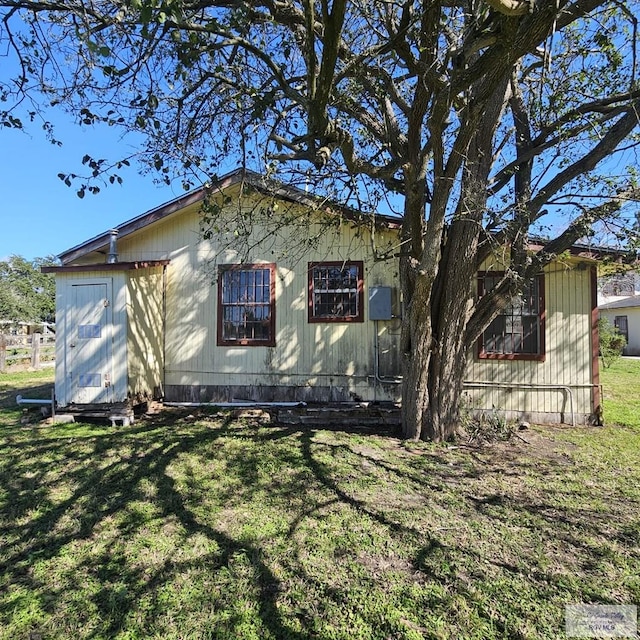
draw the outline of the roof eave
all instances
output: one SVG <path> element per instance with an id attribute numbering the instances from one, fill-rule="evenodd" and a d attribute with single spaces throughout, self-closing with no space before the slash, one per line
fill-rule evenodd
<path id="1" fill-rule="evenodd" d="M 45 266 L 41 267 L 41 272 L 53 274 L 64 273 L 77 273 L 93 271 L 103 271 L 107 272 L 128 271 L 150 268 L 162 267 L 170 264 L 170 259 L 160 260 L 125 261 L 121 262 L 74 265 L 50 266 Z"/>
<path id="2" fill-rule="evenodd" d="M 264 194 L 272 195 L 291 202 L 317 208 L 321 200 L 296 187 L 281 184 L 271 181 L 252 171 L 239 169 L 224 176 L 212 185 L 204 186 L 157 207 L 114 227 L 118 232 L 118 238 L 122 238 L 170 215 L 204 200 L 207 194 L 225 190 L 237 184 L 247 184 Z M 57 256 L 63 264 L 67 264 L 96 251 L 104 250 L 109 244 L 111 229 L 63 252 Z M 336 211 L 353 222 L 361 222 L 371 219 L 371 215 L 361 213 L 347 207 L 328 202 L 323 207 L 326 212 Z M 391 216 L 374 214 L 374 222 L 380 226 L 390 228 L 400 228 L 401 221 Z"/>

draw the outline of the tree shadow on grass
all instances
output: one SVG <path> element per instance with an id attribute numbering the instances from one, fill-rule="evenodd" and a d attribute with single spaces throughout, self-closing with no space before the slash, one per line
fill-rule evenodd
<path id="1" fill-rule="evenodd" d="M 519 637 L 503 606 L 488 607 L 489 592 L 470 587 L 490 575 L 529 588 L 533 585 L 550 593 L 567 586 L 536 559 L 510 559 L 448 529 L 449 518 L 460 531 L 473 519 L 485 530 L 506 531 L 525 520 L 548 540 L 555 534 L 576 553 L 589 553 L 584 537 L 605 535 L 604 523 L 590 519 L 580 536 L 571 531 L 579 524 L 580 510 L 551 508 L 552 496 L 495 490 L 495 482 L 540 471 L 540 461 L 525 459 L 504 464 L 430 446 L 406 452 L 393 437 L 372 435 L 377 446 L 363 445 L 362 430 L 272 427 L 199 413 L 165 412 L 130 427 L 91 431 L 77 437 L 47 436 L 46 429 L 32 430 L 22 439 L 15 437 L 0 448 L 0 484 L 7 492 L 0 511 L 0 536 L 6 541 L 0 554 L 1 583 L 14 597 L 0 598 L 0 621 L 13 626 L 17 597 L 28 591 L 42 613 L 31 622 L 47 637 L 107 638 L 127 633 L 132 637 L 272 638 L 298 640 L 346 637 L 349 615 L 355 615 L 375 638 L 405 637 L 393 607 L 394 590 L 418 590 L 425 609 L 413 612 L 422 637 L 437 637 L 424 620 L 429 610 L 446 617 L 456 596 L 505 637 Z M 357 527 L 362 537 L 337 528 L 331 534 L 343 538 L 311 557 L 315 531 L 326 519 L 340 516 L 338 527 Z M 348 590 L 366 588 L 373 599 L 384 593 L 386 609 L 361 608 Z M 370 534 L 379 536 L 383 544 L 351 548 L 347 545 Z M 549 479 L 567 472 L 567 464 L 544 462 Z M 525 602 L 511 607 L 535 626 Z M 590 593 L 588 586 L 567 591 L 577 596 Z"/>
<path id="2" fill-rule="evenodd" d="M 193 560 L 167 559 L 149 573 L 143 566 L 134 567 L 117 543 L 117 538 L 135 535 L 146 521 L 125 516 L 119 521 L 116 539 L 102 543 L 97 533 L 105 523 L 127 511 L 136 500 L 145 500 L 139 488 L 143 481 L 158 488 L 155 503 L 160 518 L 170 518 L 180 523 L 185 539 L 199 533 L 214 543 L 217 551 L 197 560 L 213 571 L 229 565 L 230 559 L 240 552 L 251 557 L 259 590 L 260 615 L 273 637 L 294 639 L 308 636 L 295 633 L 281 620 L 273 600 L 278 590 L 278 580 L 260 559 L 260 554 L 244 541 L 235 540 L 198 519 L 185 505 L 183 498 L 166 468 L 181 456 L 220 440 L 237 435 L 237 429 L 229 428 L 230 420 L 214 428 L 168 431 L 173 425 L 160 421 L 107 435 L 76 440 L 84 446 L 73 447 L 73 442 L 46 437 L 27 446 L 16 444 L 13 456 L 8 450 L 0 475 L 0 483 L 8 492 L 0 534 L 10 541 L 3 550 L 0 570 L 9 584 L 19 585 L 37 594 L 44 610 L 52 614 L 69 589 L 84 590 L 81 584 L 66 583 L 57 591 L 34 577 L 33 567 L 64 556 L 70 548 L 97 538 L 100 551 L 79 562 L 75 570 L 94 579 L 99 588 L 91 597 L 101 620 L 95 631 L 82 637 L 113 637 L 125 628 L 137 603 L 195 564 Z M 57 500 L 51 496 L 52 487 L 46 478 L 61 472 L 65 484 L 75 488 L 65 499 Z M 158 606 L 151 606 L 140 628 L 153 628 Z M 0 616 L 9 621 L 15 603 L 4 601 L 0 607 Z M 125 455 L 118 456 L 123 437 L 129 441 Z M 207 637 L 226 637 L 219 630 L 207 632 Z M 62 525 L 70 513 L 74 514 L 70 526 Z M 100 463 L 106 456 L 111 460 L 106 464 Z M 233 636 L 232 629 L 227 629 L 229 638 Z"/>
<path id="3" fill-rule="evenodd" d="M 601 575 L 618 562 L 623 564 L 637 535 L 637 521 L 621 526 L 620 534 L 613 537 L 629 549 L 621 552 L 608 547 L 612 532 L 612 525 L 624 511 L 610 503 L 603 509 L 601 503 L 607 496 L 605 490 L 590 503 L 594 489 L 579 483 L 585 470 L 575 465 L 568 454 L 537 450 L 537 445 L 481 450 L 466 449 L 449 451 L 434 447 L 411 454 L 414 464 L 403 465 L 360 452 L 361 458 L 378 469 L 384 469 L 386 476 L 424 499 L 423 506 L 417 501 L 407 502 L 408 509 L 438 506 L 443 498 L 454 495 L 456 499 L 449 510 L 454 527 L 436 517 L 413 518 L 423 524 L 409 526 L 397 521 L 382 496 L 375 500 L 363 499 L 341 479 L 337 479 L 331 464 L 320 462 L 312 450 L 314 434 L 301 435 L 307 464 L 319 481 L 334 492 L 338 500 L 392 529 L 398 538 L 409 536 L 425 541 L 412 559 L 412 565 L 425 582 L 440 584 L 461 595 L 480 617 L 506 637 L 531 637 L 532 631 L 553 636 L 563 627 L 564 604 L 576 601 L 620 604 L 622 585 L 615 578 L 605 581 Z M 506 608 L 498 602 L 488 603 L 482 584 L 493 580 L 509 583 L 526 591 L 533 589 L 554 604 L 545 618 L 532 617 L 530 608 L 540 606 L 525 597 L 512 601 Z M 463 532 L 468 522 L 491 534 L 486 545 Z M 328 444 L 326 449 L 347 449 L 353 454 L 358 450 L 347 444 Z M 571 493 L 575 503 L 567 503 L 565 493 Z M 633 586 L 628 584 L 628 597 L 632 598 Z M 501 541 L 495 532 L 504 532 L 505 539 Z M 629 569 L 622 566 L 621 579 Z M 533 488 L 531 478 L 539 479 Z M 530 537 L 535 543 L 528 547 Z"/>
<path id="4" fill-rule="evenodd" d="M 304 606 L 294 614 L 299 620 L 284 619 L 276 600 L 285 587 L 264 559 L 260 546 L 245 538 L 234 537 L 194 512 L 193 488 L 197 502 L 198 476 L 178 487 L 169 469 L 183 458 L 215 451 L 218 443 L 232 444 L 224 459 L 235 475 L 242 490 L 224 489 L 218 497 L 223 504 L 253 503 L 256 492 L 272 492 L 283 503 L 304 495 L 309 475 L 302 469 L 299 477 L 283 484 L 274 476 L 266 480 L 256 472 L 263 461 L 262 449 L 270 444 L 289 439 L 295 447 L 276 452 L 278 468 L 296 469 L 303 457 L 295 450 L 302 433 L 296 428 L 271 428 L 236 424 L 230 419 L 204 426 L 193 423 L 191 416 L 162 414 L 157 418 L 134 426 L 95 435 L 47 437 L 46 429 L 30 431 L 31 438 L 4 443 L 0 481 L 8 490 L 0 532 L 9 541 L 2 555 L 0 570 L 11 584 L 17 584 L 37 595 L 44 615 L 53 615 L 63 602 L 69 601 L 69 590 L 89 594 L 87 604 L 98 614 L 82 637 L 113 637 L 129 628 L 134 613 L 138 629 L 158 629 L 157 619 L 166 613 L 158 594 L 181 574 L 204 570 L 214 573 L 232 569 L 240 557 L 248 560 L 260 620 L 269 637 L 286 639 L 323 638 L 323 633 L 301 630 L 314 623 Z M 168 557 L 150 568 L 132 563 L 119 541 L 136 537 L 150 519 L 135 513 L 134 503 L 147 500 L 142 485 L 155 487 L 154 519 L 177 522 L 184 545 L 199 535 L 216 549 L 197 558 Z M 93 552 L 81 554 L 72 562 L 77 578 L 64 572 L 58 588 L 36 576 L 34 568 L 60 563 L 65 556 L 72 556 L 70 549 L 94 545 Z M 236 626 L 243 624 L 242 615 L 227 615 L 202 637 L 238 637 Z M 317 580 L 315 587 L 339 606 L 341 593 Z M 9 622 L 15 602 L 1 602 L 0 616 Z M 301 567 L 289 564 L 288 569 L 310 583 L 314 581 Z M 117 532 L 101 540 L 102 528 L 116 520 Z M 233 612 L 233 605 L 216 595 L 220 605 Z M 345 493 L 337 501 L 348 505 L 348 497 Z M 235 451 L 242 442 L 251 446 Z M 148 601 L 140 612 L 139 602 Z M 83 581 L 92 585 L 88 591 Z"/>

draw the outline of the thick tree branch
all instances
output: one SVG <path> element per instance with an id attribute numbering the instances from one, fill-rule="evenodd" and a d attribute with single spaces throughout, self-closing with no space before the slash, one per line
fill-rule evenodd
<path id="1" fill-rule="evenodd" d="M 500 169 L 493 178 L 491 184 L 491 193 L 499 193 L 517 172 L 520 166 L 528 163 L 536 157 L 541 155 L 561 142 L 575 138 L 586 131 L 592 130 L 595 124 L 601 126 L 626 111 L 630 101 L 640 99 L 640 89 L 592 101 L 570 110 L 552 123 L 548 124 L 536 137 L 531 140 L 528 146 L 521 149 L 516 159 Z M 562 129 L 567 124 L 579 117 L 583 119 L 577 125 L 568 129 Z M 592 114 L 601 114 L 597 121 L 586 118 Z M 552 133 L 558 134 L 550 137 Z"/>
<path id="2" fill-rule="evenodd" d="M 538 272 L 546 265 L 590 233 L 595 223 L 601 221 L 609 219 L 619 211 L 621 207 L 632 201 L 640 202 L 640 188 L 632 187 L 620 192 L 600 205 L 585 210 L 558 236 L 544 245 L 531 260 L 528 271 L 534 273 Z"/>

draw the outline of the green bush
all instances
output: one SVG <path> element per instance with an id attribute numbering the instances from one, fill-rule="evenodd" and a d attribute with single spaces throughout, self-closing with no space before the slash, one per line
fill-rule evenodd
<path id="1" fill-rule="evenodd" d="M 621 334 L 617 328 L 613 326 L 607 318 L 600 318 L 598 321 L 599 343 L 599 351 L 602 361 L 604 367 L 607 368 L 621 356 L 626 343 L 626 338 Z"/>

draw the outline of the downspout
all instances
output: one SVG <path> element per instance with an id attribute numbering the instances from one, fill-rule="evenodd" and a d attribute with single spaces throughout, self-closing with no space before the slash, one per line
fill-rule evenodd
<path id="1" fill-rule="evenodd" d="M 20 394 L 16 396 L 16 402 L 19 406 L 26 405 L 46 405 L 48 404 L 53 405 L 53 399 L 34 399 L 24 398 Z"/>

